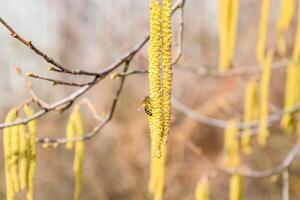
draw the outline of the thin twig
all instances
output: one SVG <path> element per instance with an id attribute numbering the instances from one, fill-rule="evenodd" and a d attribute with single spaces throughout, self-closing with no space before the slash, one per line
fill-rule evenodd
<path id="1" fill-rule="evenodd" d="M 289 200 L 289 180 L 290 182 L 289 177 L 289 173 L 288 169 L 287 169 L 283 171 L 282 176 L 282 200 Z"/>

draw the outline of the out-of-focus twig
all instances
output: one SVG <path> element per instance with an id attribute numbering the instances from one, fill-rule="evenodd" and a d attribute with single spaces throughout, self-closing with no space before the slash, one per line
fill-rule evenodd
<path id="1" fill-rule="evenodd" d="M 283 171 L 282 174 L 282 200 L 289 200 L 289 180 L 290 182 L 289 177 L 289 173 L 288 169 L 287 169 Z"/>

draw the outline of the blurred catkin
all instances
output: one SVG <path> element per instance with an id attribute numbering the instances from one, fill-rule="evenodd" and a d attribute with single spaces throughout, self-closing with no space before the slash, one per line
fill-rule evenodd
<path id="1" fill-rule="evenodd" d="M 248 123 L 248 124 L 257 120 L 258 119 L 259 111 L 259 103 L 258 88 L 257 81 L 255 80 L 250 80 L 247 86 L 245 98 L 244 103 L 244 123 Z M 241 139 L 242 147 L 244 153 L 247 154 L 251 154 L 252 152 L 252 146 L 251 141 L 252 129 L 250 128 L 245 128 L 243 132 Z"/>
<path id="2" fill-rule="evenodd" d="M 19 128 L 18 126 L 14 126 L 12 127 L 11 128 L 11 174 L 13 182 L 15 192 L 19 192 L 20 188 L 19 179 L 19 142 Z"/>
<path id="3" fill-rule="evenodd" d="M 238 122 L 235 120 L 230 120 L 224 134 L 224 146 L 226 155 L 225 156 L 225 165 L 228 167 L 233 168 L 237 167 L 240 163 L 239 147 L 239 143 L 238 136 L 239 132 L 237 128 L 237 126 Z"/>
<path id="4" fill-rule="evenodd" d="M 162 3 L 162 59 L 163 73 L 162 88 L 162 92 L 163 120 L 163 144 L 166 144 L 167 142 L 168 137 L 170 129 L 171 113 L 171 103 L 172 83 L 172 79 L 173 75 L 172 70 L 172 60 L 171 56 L 172 38 L 172 0 L 163 0 Z"/>
<path id="5" fill-rule="evenodd" d="M 219 59 L 219 68 L 220 72 L 224 72 L 231 68 L 233 64 L 236 43 L 237 27 L 239 11 L 239 0 L 220 0 L 219 17 L 219 30 L 220 28 L 219 34 L 220 32 L 219 39 L 220 48 Z"/>
<path id="6" fill-rule="evenodd" d="M 28 171 L 27 190 L 27 200 L 33 200 L 34 198 L 34 183 L 36 171 L 36 146 L 37 128 L 37 124 L 36 120 L 33 120 L 28 123 L 29 138 L 28 149 L 28 157 L 29 167 Z M 24 108 L 25 113 L 27 117 L 32 117 L 32 116 L 34 113 L 33 109 L 27 105 L 25 105 Z"/>
<path id="7" fill-rule="evenodd" d="M 284 55 L 286 52 L 286 47 L 285 34 L 291 23 L 294 15 L 295 13 L 296 5 L 296 1 L 294 0 L 281 0 L 280 11 L 279 20 L 277 26 L 277 42 L 278 50 L 281 55 Z"/>
<path id="8" fill-rule="evenodd" d="M 268 27 L 270 14 L 270 10 L 271 0 L 262 0 L 262 4 L 260 16 L 259 33 L 258 40 L 256 48 L 256 55 L 258 63 L 262 63 L 264 59 L 267 40 Z"/>
<path id="9" fill-rule="evenodd" d="M 208 200 L 210 199 L 209 184 L 207 177 L 205 177 L 200 180 L 202 181 L 199 181 L 196 187 L 195 198 L 197 200 Z"/>
<path id="10" fill-rule="evenodd" d="M 27 153 L 28 149 L 28 142 L 26 136 L 26 126 L 22 124 L 18 126 L 19 130 L 20 146 L 20 187 L 21 189 L 25 189 L 27 186 L 28 165 Z"/>
<path id="11" fill-rule="evenodd" d="M 80 200 L 80 196 L 82 188 L 83 173 L 84 157 L 84 151 L 85 147 L 84 145 L 84 141 L 77 141 L 75 144 L 75 151 L 74 164 L 73 168 L 75 175 L 75 185 L 74 200 Z M 72 115 L 74 115 L 74 127 L 76 135 L 74 135 L 78 138 L 84 136 L 84 131 L 83 120 L 82 116 L 80 112 L 80 108 L 77 104 L 75 107 Z"/>
<path id="12" fill-rule="evenodd" d="M 74 113 L 76 112 L 72 112 L 68 120 L 66 130 L 66 138 L 69 140 L 73 138 L 75 137 L 75 129 L 74 124 L 75 126 L 74 121 L 75 116 Z M 69 149 L 73 149 L 74 145 L 74 142 L 70 141 L 68 141 L 66 144 L 66 148 Z"/>
<path id="13" fill-rule="evenodd" d="M 165 188 L 165 176 L 167 152 L 167 145 L 163 144 L 161 148 L 161 156 L 160 158 L 154 157 L 152 157 L 151 164 L 151 168 L 149 182 L 149 192 L 153 195 L 153 199 L 156 200 L 162 200 Z"/>
<path id="14" fill-rule="evenodd" d="M 230 195 L 229 199 L 232 200 L 242 200 L 243 198 L 244 187 L 243 178 L 241 175 L 235 174 L 231 176 L 230 183 Z"/>
<path id="15" fill-rule="evenodd" d="M 5 167 L 6 187 L 6 199 L 9 200 L 14 200 L 15 198 L 15 191 L 12 174 L 12 159 L 11 161 L 12 155 L 12 149 L 11 147 L 12 141 L 13 127 L 9 127 L 4 129 L 3 134 L 4 151 L 5 161 Z M 6 123 L 12 122 L 16 120 L 17 118 L 18 113 L 16 108 L 14 108 L 10 110 L 6 117 L 5 122 Z"/>
<path id="16" fill-rule="evenodd" d="M 272 68 L 272 64 L 274 51 L 270 50 L 267 55 L 263 63 L 263 68 L 262 77 L 260 83 L 260 122 L 259 131 L 257 137 L 258 142 L 261 146 L 265 146 L 269 135 L 268 125 L 269 115 L 269 101 L 270 85 Z"/>
<path id="17" fill-rule="evenodd" d="M 160 2 L 157 0 L 150 0 L 150 32 L 149 55 L 149 73 L 150 91 L 150 95 L 152 110 L 152 115 L 150 118 L 150 122 L 151 140 L 152 156 L 159 157 L 161 156 L 161 145 L 163 134 L 163 120 L 162 105 L 161 82 L 160 71 L 161 57 L 162 37 L 161 28 L 162 30 L 161 23 L 161 16 L 162 14 Z"/>

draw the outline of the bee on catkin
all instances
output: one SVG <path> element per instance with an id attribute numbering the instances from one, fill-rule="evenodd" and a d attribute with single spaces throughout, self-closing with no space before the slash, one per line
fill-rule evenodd
<path id="1" fill-rule="evenodd" d="M 165 188 L 165 176 L 167 152 L 167 146 L 163 144 L 161 148 L 161 156 L 160 158 L 154 157 L 152 157 L 151 163 L 151 167 L 149 183 L 149 192 L 153 195 L 153 199 L 156 200 L 162 200 Z"/>
<path id="2" fill-rule="evenodd" d="M 228 70 L 232 67 L 235 51 L 236 42 L 237 26 L 239 10 L 239 0 L 220 0 L 219 16 L 220 32 L 219 40 L 220 42 L 219 68 L 220 72 L 224 72 Z"/>
<path id="3" fill-rule="evenodd" d="M 27 183 L 27 192 L 26 197 L 27 195 L 27 200 L 33 200 L 34 198 L 34 184 L 36 169 L 36 146 L 37 128 L 37 124 L 36 120 L 31 120 L 27 125 L 29 133 L 28 153 L 28 159 L 29 165 Z M 27 117 L 32 117 L 34 113 L 33 109 L 27 105 L 25 105 L 24 108 L 25 113 Z"/>
<path id="4" fill-rule="evenodd" d="M 12 141 L 13 127 L 9 127 L 4 129 L 3 134 L 4 151 L 5 161 L 5 167 L 6 187 L 6 196 L 7 200 L 15 200 L 15 189 L 12 174 L 12 163 L 11 159 L 12 155 L 12 149 L 11 147 Z M 14 108 L 10 110 L 5 119 L 5 123 L 7 123 L 15 121 L 17 118 L 18 112 L 16 108 Z"/>
<path id="5" fill-rule="evenodd" d="M 209 184 L 207 177 L 202 178 L 199 182 L 196 187 L 195 198 L 197 200 L 208 200 L 210 199 Z"/>
<path id="6" fill-rule="evenodd" d="M 263 69 L 262 76 L 260 84 L 260 124 L 259 131 L 257 137 L 258 142 L 261 146 L 265 146 L 269 135 L 268 127 L 269 115 L 269 100 L 270 86 L 272 67 L 273 55 L 274 53 L 272 49 L 271 51 L 269 51 L 264 61 L 263 65 Z"/>
<path id="7" fill-rule="evenodd" d="M 280 10 L 280 14 L 279 19 L 277 26 L 277 42 L 278 50 L 281 55 L 285 55 L 286 51 L 286 47 L 285 34 L 291 23 L 294 15 L 295 14 L 296 4 L 296 0 L 281 0 Z"/>
<path id="8" fill-rule="evenodd" d="M 227 167 L 231 167 L 234 168 L 238 166 L 240 162 L 239 147 L 239 143 L 238 136 L 239 132 L 237 128 L 237 124 L 238 124 L 236 120 L 232 120 L 228 122 L 228 125 L 225 131 L 224 136 L 225 137 L 224 142 L 224 146 L 226 155 L 225 159 L 225 164 Z"/>
<path id="9" fill-rule="evenodd" d="M 263 0 L 262 3 L 261 11 L 260 15 L 259 32 L 258 40 L 256 48 L 256 55 L 258 63 L 262 63 L 264 59 L 265 55 L 266 44 L 267 40 L 268 27 L 270 11 L 271 0 Z"/>
<path id="10" fill-rule="evenodd" d="M 258 119 L 259 111 L 259 103 L 258 92 L 258 88 L 256 80 L 253 80 L 248 83 L 244 102 L 244 122 L 246 123 L 250 123 Z M 252 152 L 251 137 L 252 133 L 252 129 L 250 128 L 246 128 L 243 132 L 241 139 L 242 147 L 244 153 L 247 154 L 253 153 Z"/>
<path id="11" fill-rule="evenodd" d="M 152 156 L 159 157 L 161 156 L 161 146 L 163 134 L 163 120 L 162 105 L 161 82 L 160 72 L 161 54 L 161 47 L 162 43 L 161 32 L 161 6 L 159 0 L 150 0 L 150 30 L 149 53 L 149 74 L 150 90 L 150 94 L 152 110 L 152 117 L 148 118 L 151 120 L 149 122 L 150 126 L 151 136 Z"/>
<path id="12" fill-rule="evenodd" d="M 230 183 L 230 195 L 229 199 L 232 200 L 242 200 L 243 198 L 243 192 L 244 188 L 243 183 L 244 185 L 243 181 L 243 177 L 242 176 L 238 174 L 235 174 L 231 176 Z"/>
<path id="13" fill-rule="evenodd" d="M 146 96 L 143 101 L 142 104 L 144 105 L 142 105 L 145 112 L 148 116 L 152 116 L 153 115 L 152 112 L 151 100 L 149 96 Z"/>

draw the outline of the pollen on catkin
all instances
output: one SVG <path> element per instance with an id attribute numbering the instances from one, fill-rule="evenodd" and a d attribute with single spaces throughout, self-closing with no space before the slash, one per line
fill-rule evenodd
<path id="1" fill-rule="evenodd" d="M 195 200 L 208 200 L 210 199 L 209 184 L 207 177 L 203 177 L 198 183 L 196 187 L 195 196 Z"/>
<path id="2" fill-rule="evenodd" d="M 159 0 L 150 0 L 150 31 L 149 54 L 149 72 L 150 92 L 150 96 L 152 108 L 152 115 L 150 118 L 150 131 L 152 131 L 151 136 L 151 140 L 152 156 L 159 157 L 161 156 L 161 146 L 163 134 L 163 122 L 162 105 L 161 82 L 160 72 L 161 56 L 162 37 L 161 30 L 161 6 Z"/>
<path id="3" fill-rule="evenodd" d="M 296 2 L 295 0 L 281 0 L 280 10 L 280 14 L 279 19 L 277 26 L 277 42 L 278 50 L 281 55 L 285 55 L 286 51 L 286 47 L 285 34 L 291 23 L 294 15 L 295 14 Z"/>
<path id="4" fill-rule="evenodd" d="M 268 125 L 269 117 L 269 101 L 270 85 L 272 68 L 272 64 L 274 51 L 272 50 L 270 51 L 269 51 L 263 63 L 263 68 L 262 77 L 260 83 L 260 122 L 259 131 L 257 135 L 257 138 L 258 142 L 261 146 L 265 146 L 269 135 Z"/>
<path id="5" fill-rule="evenodd" d="M 12 175 L 12 164 L 11 160 L 12 156 L 12 151 L 11 147 L 12 139 L 12 133 L 13 127 L 8 127 L 4 129 L 3 134 L 4 151 L 5 161 L 5 167 L 6 187 L 6 199 L 9 200 L 15 200 L 15 190 Z M 7 123 L 15 121 L 17 118 L 18 112 L 16 108 L 14 108 L 10 110 L 5 119 L 5 123 Z"/>
<path id="6" fill-rule="evenodd" d="M 256 48 L 256 55 L 258 63 L 262 63 L 264 59 L 267 40 L 268 27 L 270 14 L 270 10 L 271 0 L 262 0 L 262 4 L 260 16 L 259 31 L 259 33 L 258 40 Z"/>
<path id="7" fill-rule="evenodd" d="M 243 193 L 244 187 L 243 178 L 242 176 L 238 174 L 235 174 L 231 176 L 230 183 L 230 193 L 229 200 L 242 200 L 243 198 Z"/>
<path id="8" fill-rule="evenodd" d="M 258 119 L 259 111 L 258 85 L 256 80 L 251 80 L 248 84 L 247 86 L 244 103 L 244 123 L 251 124 L 249 123 L 253 122 Z M 246 128 L 243 132 L 241 139 L 242 149 L 245 154 L 251 154 L 252 152 L 252 146 L 251 141 L 252 129 L 250 128 Z"/>
<path id="9" fill-rule="evenodd" d="M 149 183 L 149 192 L 153 195 L 153 199 L 156 200 L 162 200 L 165 189 L 165 176 L 167 152 L 167 145 L 163 144 L 161 148 L 161 156 L 160 158 L 154 157 L 152 157 L 151 162 L 151 167 Z"/>
<path id="10" fill-rule="evenodd" d="M 27 195 L 27 200 L 33 200 L 34 198 L 34 183 L 36 171 L 36 146 L 37 128 L 37 124 L 36 120 L 31 120 L 27 125 L 29 133 L 28 153 L 28 159 L 29 165 L 27 183 L 27 192 L 26 197 Z M 27 105 L 25 105 L 24 108 L 25 113 L 27 117 L 32 117 L 34 113 L 33 109 Z"/>
<path id="11" fill-rule="evenodd" d="M 75 185 L 74 200 L 80 200 L 80 196 L 82 188 L 83 176 L 84 155 L 84 150 L 85 148 L 84 141 L 77 141 L 75 144 L 75 153 L 73 169 L 75 174 Z M 74 109 L 73 113 L 74 117 L 74 123 L 75 137 L 79 138 L 83 136 L 84 136 L 84 130 L 83 119 L 80 110 L 80 108 L 77 104 Z"/>
<path id="12" fill-rule="evenodd" d="M 163 141 L 162 139 L 163 144 L 166 144 L 167 142 L 170 129 L 171 113 L 171 103 L 172 83 L 172 79 L 173 75 L 172 70 L 171 50 L 172 42 L 172 17 L 171 19 L 172 13 L 172 0 L 163 0 L 162 3 L 162 63 L 163 71 L 162 90 L 163 124 Z"/>
<path id="13" fill-rule="evenodd" d="M 20 175 L 20 187 L 21 189 L 25 189 L 27 186 L 28 165 L 28 161 L 27 156 L 28 146 L 27 141 L 28 143 L 26 136 L 26 126 L 22 124 L 18 126 L 19 130 L 20 146 L 20 171 L 19 169 Z"/>
<path id="14" fill-rule="evenodd" d="M 219 64 L 219 68 L 220 72 L 224 72 L 231 68 L 232 66 L 235 52 L 236 40 L 237 30 L 237 26 L 239 10 L 239 0 L 220 0 L 219 16 L 220 32 L 219 40 L 220 45 Z"/>
<path id="15" fill-rule="evenodd" d="M 237 124 L 238 124 L 236 120 L 230 120 L 224 134 L 224 138 L 225 158 L 225 166 L 232 168 L 233 168 L 237 167 L 240 163 L 239 147 L 239 143 L 238 136 L 239 132 L 237 128 Z"/>

